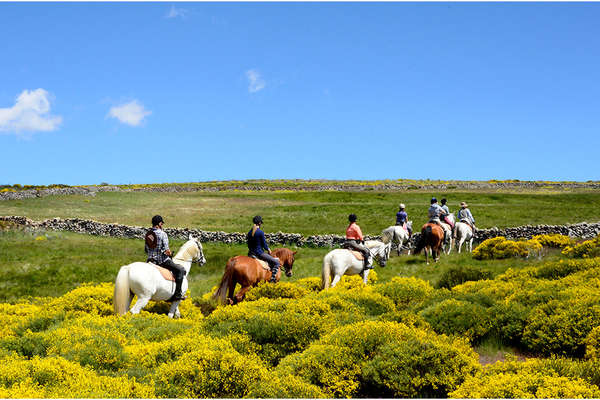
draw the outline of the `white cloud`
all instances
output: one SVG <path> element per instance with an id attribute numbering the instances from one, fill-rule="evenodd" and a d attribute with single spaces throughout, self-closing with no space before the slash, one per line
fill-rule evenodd
<path id="1" fill-rule="evenodd" d="M 264 80 L 260 74 L 260 72 L 254 69 L 252 69 L 245 72 L 249 82 L 248 90 L 251 94 L 259 91 L 265 88 L 266 84 L 265 80 Z"/>
<path id="2" fill-rule="evenodd" d="M 132 101 L 118 106 L 111 107 L 107 116 L 118 119 L 122 123 L 127 124 L 131 126 L 139 126 L 143 121 L 145 117 L 151 114 L 151 111 L 146 110 L 136 99 Z"/>
<path id="3" fill-rule="evenodd" d="M 15 105 L 9 108 L 0 108 L 0 131 L 5 131 L 18 133 L 23 132 L 52 131 L 58 128 L 62 121 L 62 117 L 50 115 L 50 103 L 49 99 L 50 95 L 46 90 L 39 88 L 31 91 L 25 90 L 17 97 Z"/>
<path id="4" fill-rule="evenodd" d="M 165 16 L 165 18 L 176 18 L 178 17 L 185 18 L 188 11 L 187 9 L 179 8 L 174 7 L 176 6 L 171 6 L 170 10 L 169 10 Z"/>

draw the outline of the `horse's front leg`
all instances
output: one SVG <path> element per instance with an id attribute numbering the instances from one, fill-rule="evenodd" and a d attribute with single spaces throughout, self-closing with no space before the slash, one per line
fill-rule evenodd
<path id="1" fill-rule="evenodd" d="M 169 318 L 174 318 L 174 317 L 178 318 L 180 317 L 180 313 L 178 308 L 181 301 L 182 300 L 179 300 L 172 302 L 168 315 Z"/>
<path id="2" fill-rule="evenodd" d="M 473 252 L 472 251 L 473 238 L 471 238 L 468 243 L 469 252 Z"/>
<path id="3" fill-rule="evenodd" d="M 140 295 L 138 295 L 138 299 L 135 304 L 131 309 L 130 312 L 133 314 L 137 314 L 147 305 L 151 298 L 150 296 Z"/>
<path id="4" fill-rule="evenodd" d="M 370 272 L 370 269 L 368 269 L 363 272 L 363 282 L 366 286 L 367 285 L 369 272 Z"/>

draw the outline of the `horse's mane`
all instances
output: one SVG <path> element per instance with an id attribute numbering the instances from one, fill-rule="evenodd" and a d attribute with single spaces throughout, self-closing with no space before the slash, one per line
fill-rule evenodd
<path id="1" fill-rule="evenodd" d="M 192 244 L 196 244 L 194 239 L 190 239 L 180 247 L 179 251 L 176 253 L 175 258 L 181 258 L 183 259 L 192 258 L 192 254 L 189 254 L 191 249 L 193 248 Z"/>

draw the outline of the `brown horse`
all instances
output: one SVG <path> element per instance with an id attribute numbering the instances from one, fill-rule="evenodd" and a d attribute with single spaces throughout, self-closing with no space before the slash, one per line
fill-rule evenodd
<path id="1" fill-rule="evenodd" d="M 444 231 L 440 226 L 434 223 L 426 223 L 422 228 L 420 237 L 416 245 L 414 253 L 416 256 L 425 247 L 426 261 L 429 265 L 429 252 L 431 252 L 435 262 L 439 260 L 444 238 Z"/>
<path id="2" fill-rule="evenodd" d="M 237 256 L 229 259 L 226 265 L 224 274 L 217 290 L 213 295 L 213 299 L 219 299 L 221 303 L 235 304 L 242 301 L 247 291 L 252 287 L 256 286 L 259 282 L 270 280 L 272 273 L 261 265 L 257 259 L 246 256 Z M 281 274 L 281 268 L 285 269 L 286 276 L 291 277 L 293 264 L 295 260 L 294 257 L 297 252 L 284 248 L 279 248 L 272 251 L 272 256 L 279 258 L 281 267 L 277 273 L 276 280 L 279 281 Z M 241 289 L 234 295 L 237 282 L 241 285 Z"/>

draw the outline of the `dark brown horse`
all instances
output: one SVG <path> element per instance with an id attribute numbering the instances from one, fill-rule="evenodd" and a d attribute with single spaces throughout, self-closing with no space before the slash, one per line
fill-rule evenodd
<path id="1" fill-rule="evenodd" d="M 266 281 L 270 280 L 272 274 L 270 270 L 264 268 L 257 259 L 246 256 L 237 256 L 229 259 L 226 265 L 224 274 L 217 290 L 213 295 L 213 299 L 219 299 L 222 304 L 235 304 L 242 301 L 247 291 L 262 281 Z M 294 257 L 297 252 L 284 248 L 279 248 L 272 251 L 272 256 L 279 258 L 281 267 L 277 273 L 276 280 L 279 281 L 281 274 L 281 268 L 285 269 L 286 276 L 291 277 L 293 264 L 295 260 Z M 241 285 L 241 289 L 234 295 L 235 288 L 238 283 Z"/>
<path id="2" fill-rule="evenodd" d="M 440 253 L 442 248 L 444 236 L 443 228 L 434 223 L 426 223 L 422 228 L 420 237 L 416 245 L 414 253 L 415 255 L 419 254 L 421 250 L 425 249 L 426 259 L 427 264 L 429 264 L 429 252 L 431 252 L 435 262 L 439 261 Z"/>

